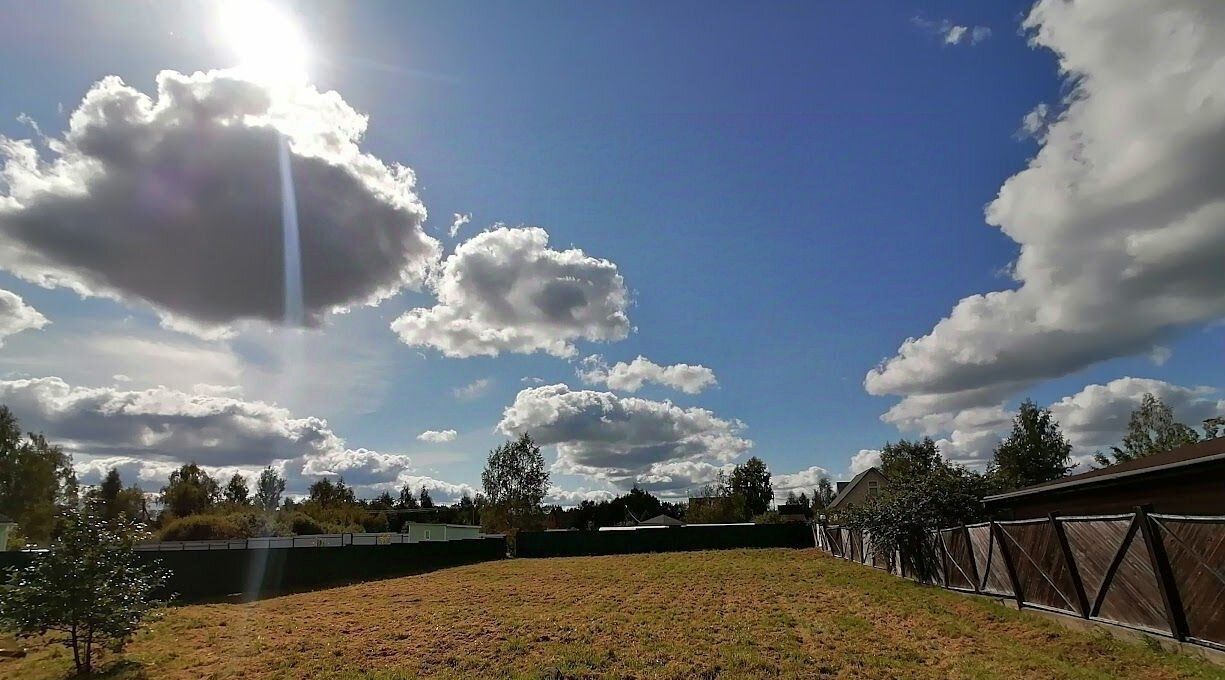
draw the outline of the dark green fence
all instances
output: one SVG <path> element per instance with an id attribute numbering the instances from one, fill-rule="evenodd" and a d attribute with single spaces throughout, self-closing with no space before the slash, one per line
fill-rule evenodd
<path id="1" fill-rule="evenodd" d="M 173 573 L 166 588 L 184 601 L 209 599 L 239 594 L 251 597 L 327 585 L 391 577 L 424 572 L 447 567 L 506 558 L 506 539 L 501 536 L 462 540 L 383 545 L 350 545 L 339 547 L 247 549 L 184 551 L 137 552 L 141 560 L 158 561 Z M 36 554 L 19 552 L 0 552 L 0 572 L 7 574 L 12 568 L 28 563 Z"/>
<path id="2" fill-rule="evenodd" d="M 737 525 L 691 525 L 687 526 L 613 531 L 570 531 L 520 532 L 516 538 L 516 556 L 521 557 L 551 557 L 746 548 L 814 548 L 813 532 L 808 525 L 800 523 L 781 524 Z"/>

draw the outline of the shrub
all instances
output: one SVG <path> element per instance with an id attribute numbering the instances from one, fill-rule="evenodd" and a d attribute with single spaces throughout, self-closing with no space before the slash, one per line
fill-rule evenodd
<path id="1" fill-rule="evenodd" d="M 220 540 L 248 538 L 250 534 L 248 527 L 231 516 L 211 514 L 200 514 L 173 519 L 163 527 L 160 533 L 160 540 L 167 541 Z"/>
<path id="2" fill-rule="evenodd" d="M 55 634 L 63 644 L 71 649 L 78 674 L 92 673 L 95 654 L 100 647 L 118 653 L 139 628 L 144 618 L 158 604 L 150 599 L 150 594 L 165 583 L 169 573 L 155 566 L 138 564 L 132 546 L 139 533 L 137 525 L 121 519 L 113 529 L 103 518 L 68 507 L 63 511 L 59 537 L 53 542 L 49 551 L 36 557 L 33 563 L 12 573 L 0 599 L 0 621 L 21 636 Z"/>

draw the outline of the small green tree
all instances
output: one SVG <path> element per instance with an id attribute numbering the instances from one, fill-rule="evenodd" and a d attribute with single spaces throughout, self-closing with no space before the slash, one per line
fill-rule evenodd
<path id="1" fill-rule="evenodd" d="M 771 482 L 771 475 L 765 463 L 759 458 L 754 456 L 742 464 L 736 465 L 729 476 L 729 486 L 733 494 L 743 497 L 747 516 L 743 519 L 750 519 L 767 511 L 773 498 L 773 490 Z"/>
<path id="2" fill-rule="evenodd" d="M 420 488 L 419 498 L 420 508 L 433 508 L 434 504 L 428 491 L 424 486 Z"/>
<path id="3" fill-rule="evenodd" d="M 230 479 L 225 488 L 224 493 L 224 500 L 228 503 L 237 506 L 246 506 L 250 504 L 249 495 L 249 490 L 246 478 L 240 474 L 236 472 Z"/>
<path id="4" fill-rule="evenodd" d="M 1142 397 L 1141 405 L 1131 413 L 1127 432 L 1120 447 L 1111 447 L 1111 454 L 1094 453 L 1095 462 L 1103 467 L 1136 459 L 1182 446 L 1198 442 L 1200 438 L 1194 429 L 1174 419 L 1173 410 L 1159 398 L 1149 392 Z"/>
<path id="5" fill-rule="evenodd" d="M 285 489 L 286 481 L 269 465 L 261 473 L 256 483 L 255 505 L 267 512 L 275 511 L 280 504 Z"/>
<path id="6" fill-rule="evenodd" d="M 1012 490 L 1064 477 L 1070 469 L 1070 457 L 1071 445 L 1061 431 L 1049 409 L 1040 408 L 1030 399 L 1022 403 L 1014 420 L 1011 434 L 996 446 L 988 474 L 1001 491 Z"/>
<path id="7" fill-rule="evenodd" d="M 217 481 L 195 463 L 193 462 L 185 465 L 171 473 L 167 486 L 162 489 L 161 494 L 163 506 L 173 517 L 183 517 L 207 511 L 220 499 L 221 493 Z"/>
<path id="8" fill-rule="evenodd" d="M 549 476 L 540 447 L 525 433 L 515 440 L 506 442 L 490 452 L 485 469 L 482 474 L 482 482 L 488 505 L 481 511 L 482 525 L 489 531 L 512 532 L 520 530 L 540 528 L 543 518 L 541 504 L 548 490 Z"/>
<path id="9" fill-rule="evenodd" d="M 0 598 L 0 622 L 20 636 L 55 634 L 72 651 L 77 673 L 88 674 L 94 670 L 94 659 L 100 648 L 118 653 L 139 628 L 143 620 L 158 603 L 151 599 L 152 593 L 163 586 L 168 576 L 165 570 L 138 562 L 132 546 L 140 533 L 138 525 L 125 522 L 118 528 L 100 516 L 72 508 L 62 512 L 59 535 L 48 551 L 36 557 L 33 563 L 12 573 Z"/>

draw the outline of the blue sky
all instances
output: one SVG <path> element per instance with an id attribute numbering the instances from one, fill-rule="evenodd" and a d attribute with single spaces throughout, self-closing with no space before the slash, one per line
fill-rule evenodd
<path id="1" fill-rule="evenodd" d="M 1058 228 L 1041 235 L 1040 220 L 1013 211 L 1003 218 L 1013 238 L 984 221 L 984 208 L 1041 150 L 1070 159 L 1059 134 L 1022 134 L 1023 118 L 1043 102 L 1051 108 L 1044 125 L 1082 132 L 1105 149 L 1127 129 L 1087 112 L 1055 119 L 1073 85 L 1059 70 L 1060 54 L 1093 86 L 1080 94 L 1103 107 L 1124 87 L 1107 76 L 1110 52 L 1077 55 L 1079 30 L 1118 44 L 1139 10 L 1119 8 L 1116 25 L 1053 10 L 1023 32 L 1032 2 L 782 3 L 768 7 L 731 3 L 299 3 L 284 7 L 311 47 L 310 82 L 369 118 L 360 151 L 416 172 L 415 194 L 430 215 L 421 227 L 445 256 L 495 223 L 542 226 L 552 249 L 574 248 L 614 264 L 629 294 L 627 338 L 606 343 L 575 336 L 573 357 L 500 350 L 496 356 L 449 357 L 436 346 L 405 344 L 388 327 L 401 313 L 435 304 L 429 284 L 335 315 L 294 341 L 274 322 L 238 319 L 228 340 L 205 340 L 158 325 L 162 312 L 121 288 L 109 295 L 36 285 L 39 274 L 3 267 L 0 284 L 51 322 L 4 338 L 0 365 L 9 381 L 60 377 L 70 391 L 95 388 L 127 393 L 163 386 L 188 395 L 201 383 L 211 398 L 280 404 L 297 418 L 318 417 L 346 446 L 412 461 L 345 468 L 369 477 L 370 490 L 411 480 L 477 486 L 485 452 L 507 436 L 505 411 L 525 389 L 554 384 L 707 410 L 744 425 L 737 432 L 777 475 L 809 471 L 789 481 L 802 488 L 823 471 L 838 478 L 858 470 L 851 457 L 904 435 L 946 437 L 946 456 L 979 465 L 990 451 L 967 441 L 993 437 L 1018 399 L 1030 396 L 1044 405 L 1082 394 L 1058 413 L 1083 425 L 1074 442 L 1086 454 L 1118 431 L 1118 416 L 1145 391 L 1161 390 L 1189 421 L 1221 407 L 1221 295 L 1123 300 L 1118 308 L 1187 308 L 1169 318 L 1140 313 L 1122 329 L 1068 323 L 1031 346 L 1076 346 L 1045 366 L 1006 359 L 1024 346 L 941 368 L 937 341 L 865 390 L 865 376 L 909 337 L 922 338 L 966 296 L 1020 287 L 1008 274 L 1024 243 L 1036 252 L 1057 251 Z M 0 45 L 0 136 L 35 140 L 26 117 L 56 138 L 90 86 L 110 74 L 152 98 L 159 70 L 187 73 L 234 66 L 235 55 L 218 26 L 217 7 L 200 3 L 49 3 L 5 3 L 11 33 Z M 78 460 L 123 461 L 149 485 L 180 453 L 78 426 L 23 384 L 7 393 L 19 416 L 71 442 Z M 633 393 L 585 383 L 575 374 L 582 358 L 598 352 L 609 365 L 644 356 L 661 365 L 697 364 L 713 370 L 719 384 L 694 395 L 652 383 Z M 558 468 L 554 480 L 563 490 L 624 488 L 632 478 L 599 470 L 591 442 L 554 420 L 537 424 L 588 466 Z M 670 449 L 654 463 L 732 463 L 750 452 L 707 442 L 696 456 L 672 442 L 642 441 Z M 1201 199 L 1185 198 L 1180 210 L 1158 210 L 1145 225 L 1119 224 L 1117 238 L 1171 229 Z M 1018 205 L 1040 206 L 1062 183 L 1040 176 L 1018 196 Z M 1138 162 L 1135 177 L 1161 177 L 1174 152 Z M 1158 35 L 1147 45 L 1152 64 L 1181 55 Z M 208 463 L 249 471 L 264 462 L 234 454 Z M 950 344 L 979 349 L 990 344 L 964 326 Z M 168 432 L 170 412 L 153 424 L 129 425 L 125 432 Z M 454 429 L 454 441 L 420 442 L 421 431 Z M 657 489 L 674 496 L 699 479 L 678 477 Z M 1083 303 L 1070 310 L 1113 318 L 1111 306 Z M 472 214 L 455 239 L 446 234 L 455 213 Z M 1144 92 L 1138 75 L 1135 97 L 1168 98 L 1171 92 Z M 898 402 L 919 409 L 881 420 Z M 454 392 L 477 381 L 487 386 L 465 398 Z M 928 404 L 923 396 L 948 396 L 954 406 Z M 1095 196 L 1072 196 L 1068 206 L 1090 205 Z M 991 379 L 965 375 L 999 364 Z M 87 411 L 80 392 L 59 395 Z M 664 468 L 634 469 L 656 481 Z M 990 28 L 989 36 L 971 41 L 973 27 Z M 255 221 L 252 228 L 280 230 L 280 224 Z M 1092 384 L 1111 398 L 1088 399 Z M 1154 147 L 1176 145 L 1153 132 Z M 1221 143 L 1211 124 L 1204 143 Z M 1212 124 L 1218 111 L 1194 113 Z M 1223 228 L 1209 216 L 1205 233 Z M 1068 217 L 1068 230 L 1090 228 Z"/>

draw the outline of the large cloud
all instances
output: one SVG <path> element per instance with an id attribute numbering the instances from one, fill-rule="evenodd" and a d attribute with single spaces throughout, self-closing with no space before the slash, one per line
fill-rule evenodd
<path id="1" fill-rule="evenodd" d="M 871 394 L 903 396 L 895 415 L 905 418 L 975 406 L 989 406 L 1038 381 L 1061 376 L 1106 359 L 1145 352 L 1182 329 L 1225 317 L 1225 184 L 1219 179 L 1225 175 L 1225 4 L 1190 1 L 1105 0 L 1072 2 L 1046 0 L 1038 3 L 1024 23 L 1034 45 L 1055 51 L 1069 87 L 1060 114 L 1026 118 L 1026 128 L 1037 135 L 1041 148 L 1025 170 L 1008 179 L 986 211 L 986 219 L 1021 246 L 1012 272 L 1018 287 L 965 298 L 924 337 L 903 342 L 896 356 L 867 374 L 864 385 Z"/>
<path id="2" fill-rule="evenodd" d="M 776 500 L 780 502 L 785 499 L 788 492 L 803 493 L 811 497 L 822 478 L 830 479 L 829 473 L 824 467 L 812 466 L 806 469 L 793 473 L 772 474 L 772 484 Z"/>
<path id="3" fill-rule="evenodd" d="M 1176 419 L 1198 429 L 1206 418 L 1225 415 L 1225 400 L 1218 389 L 1204 386 L 1186 387 L 1159 380 L 1129 377 L 1124 377 L 1105 384 L 1091 384 L 1072 396 L 1065 397 L 1050 406 L 1052 413 L 1079 454 L 1086 455 L 1096 450 L 1120 443 L 1126 431 L 1131 412 L 1141 405 L 1145 393 L 1154 394 L 1173 410 Z"/>
<path id="4" fill-rule="evenodd" d="M 21 297 L 9 291 L 0 289 L 0 346 L 2 346 L 5 338 L 23 331 L 41 329 L 49 323 L 45 316 L 32 307 L 25 303 Z"/>
<path id="5" fill-rule="evenodd" d="M 481 233 L 460 246 L 446 260 L 433 284 L 439 300 L 435 307 L 412 309 L 393 322 L 392 329 L 409 345 L 436 348 L 449 357 L 496 356 L 503 352 L 531 353 L 539 351 L 566 358 L 575 354 L 574 340 L 613 341 L 625 338 L 631 329 L 626 311 L 630 298 L 615 263 L 589 256 L 577 249 L 559 251 L 548 248 L 548 233 L 540 228 L 499 228 Z"/>
<path id="6" fill-rule="evenodd" d="M 34 143 L 0 137 L 0 154 L 6 161 L 0 174 L 0 267 L 40 285 L 66 287 L 80 293 L 152 304 L 170 326 L 204 333 L 243 318 L 283 321 L 285 314 L 281 180 L 277 159 L 282 138 L 286 140 L 299 226 L 305 324 L 315 324 L 327 310 L 378 301 L 405 286 L 419 286 L 440 254 L 439 244 L 420 229 L 427 213 L 414 192 L 414 175 L 407 167 L 386 164 L 358 148 L 368 121 L 334 92 L 319 92 L 309 85 L 271 89 L 224 70 L 186 75 L 166 70 L 158 75 L 155 99 L 110 76 L 95 84 L 71 116 L 64 138 L 47 140 L 48 157 L 41 156 Z"/>
<path id="7" fill-rule="evenodd" d="M 609 366 L 599 354 L 584 358 L 577 372 L 578 376 L 587 384 L 604 385 L 611 389 L 629 392 L 636 392 L 649 382 L 673 388 L 688 394 L 696 394 L 707 388 L 718 384 L 713 370 L 701 365 L 678 364 L 662 366 L 640 355 L 629 363 L 621 362 Z"/>
<path id="8" fill-rule="evenodd" d="M 367 495 L 409 484 L 439 490 L 448 496 L 474 491 L 466 485 L 449 484 L 415 474 L 408 456 L 351 448 L 321 418 L 297 418 L 284 407 L 223 395 L 213 386 L 203 386 L 199 393 L 160 388 L 137 390 L 75 387 L 55 377 L 34 379 L 0 381 L 0 398 L 20 419 L 24 429 L 43 432 L 76 457 L 85 483 L 91 483 L 110 467 L 118 467 L 126 480 L 161 483 L 180 464 L 193 460 L 217 474 L 252 473 L 265 465 L 274 465 L 287 476 L 291 493 L 302 493 L 313 478 L 340 475 Z"/>
<path id="9" fill-rule="evenodd" d="M 498 428 L 508 436 L 528 432 L 541 445 L 556 445 L 558 454 L 554 471 L 582 475 L 613 483 L 624 490 L 636 484 L 653 491 L 685 490 L 712 478 L 719 465 L 728 463 L 752 447 L 752 442 L 740 436 L 744 426 L 739 421 L 720 419 L 706 409 L 678 407 L 671 402 L 619 397 L 611 393 L 585 390 L 574 391 L 565 385 L 559 384 L 522 390 L 504 413 Z"/>

